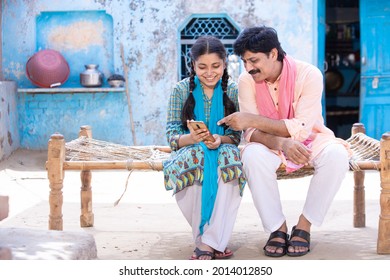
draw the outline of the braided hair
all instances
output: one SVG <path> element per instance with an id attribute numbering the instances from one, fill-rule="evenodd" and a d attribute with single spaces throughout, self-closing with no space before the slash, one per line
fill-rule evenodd
<path id="1" fill-rule="evenodd" d="M 203 36 L 198 38 L 192 47 L 190 51 L 191 63 L 191 70 L 189 78 L 189 90 L 190 94 L 184 104 L 181 115 L 181 120 L 183 127 L 187 128 L 187 120 L 194 119 L 194 115 L 195 101 L 193 94 L 193 90 L 195 89 L 195 78 L 196 74 L 194 69 L 193 62 L 197 61 L 199 57 L 206 54 L 210 54 L 215 53 L 225 62 L 227 58 L 226 50 L 224 46 L 221 41 L 217 38 L 212 36 Z M 227 94 L 229 76 L 227 71 L 227 67 L 225 67 L 222 79 L 221 88 L 222 86 L 223 93 L 224 115 L 226 116 L 235 112 L 236 110 L 235 105 L 230 99 Z"/>

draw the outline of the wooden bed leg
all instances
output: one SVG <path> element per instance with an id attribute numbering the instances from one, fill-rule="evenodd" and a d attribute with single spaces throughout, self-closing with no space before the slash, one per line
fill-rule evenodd
<path id="1" fill-rule="evenodd" d="M 87 170 L 85 171 L 81 171 L 81 182 L 82 184 L 80 193 L 81 199 L 81 205 L 80 226 L 83 227 L 92 227 L 94 224 L 94 215 L 92 209 L 92 199 L 91 178 L 91 171 Z"/>
<path id="2" fill-rule="evenodd" d="M 353 207 L 354 211 L 353 220 L 353 227 L 365 227 L 366 218 L 365 213 L 365 188 L 364 183 L 365 175 L 365 171 L 353 171 L 354 179 L 354 188 Z M 352 135 L 359 133 L 365 133 L 365 126 L 361 123 L 354 123 L 351 131 Z"/>
<path id="3" fill-rule="evenodd" d="M 378 254 L 390 254 L 390 132 L 388 132 L 383 134 L 380 143 L 380 160 L 381 166 L 380 177 L 381 183 L 380 206 L 381 210 L 380 211 L 378 232 L 377 251 Z"/>
<path id="4" fill-rule="evenodd" d="M 91 126 L 87 125 L 83 125 L 85 126 L 81 126 L 80 129 L 78 137 L 84 136 L 90 138 L 92 138 L 92 131 Z"/>
<path id="5" fill-rule="evenodd" d="M 81 204 L 80 227 L 93 227 L 94 223 L 94 216 L 92 208 L 92 189 L 91 184 L 92 172 L 89 170 L 82 170 L 80 174 L 81 182 L 81 188 L 80 192 Z M 92 139 L 92 131 L 90 126 L 81 126 L 80 128 L 79 137 L 84 136 Z"/>
<path id="6" fill-rule="evenodd" d="M 50 183 L 49 206 L 50 204 L 49 225 L 49 230 L 63 230 L 63 217 L 62 213 L 63 199 L 63 191 L 62 193 L 64 175 L 63 164 L 65 160 L 65 144 L 64 137 L 60 134 L 56 133 L 51 136 L 48 145 L 48 160 L 46 164 L 46 168 L 48 173 L 48 178 Z"/>

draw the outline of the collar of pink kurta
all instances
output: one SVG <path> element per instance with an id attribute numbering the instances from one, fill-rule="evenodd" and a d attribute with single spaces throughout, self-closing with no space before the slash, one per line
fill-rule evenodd
<path id="1" fill-rule="evenodd" d="M 260 115 L 273 119 L 290 119 L 294 117 L 294 111 L 293 106 L 295 83 L 297 73 L 295 61 L 286 55 L 283 60 L 283 64 L 282 71 L 280 77 L 279 83 L 278 104 L 278 109 L 276 108 L 268 88 L 266 81 L 264 81 L 255 84 L 256 90 L 256 101 L 257 105 Z"/>

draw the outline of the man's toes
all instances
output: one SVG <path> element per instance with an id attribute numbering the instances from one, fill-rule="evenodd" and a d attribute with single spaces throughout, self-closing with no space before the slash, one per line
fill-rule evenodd
<path id="1" fill-rule="evenodd" d="M 288 249 L 288 251 L 292 253 L 294 252 L 298 253 L 299 252 L 305 252 L 309 249 L 308 248 L 299 246 L 289 246 Z"/>
<path id="2" fill-rule="evenodd" d="M 283 249 L 278 247 L 268 246 L 266 247 L 266 251 L 268 251 L 270 253 L 282 253 L 283 251 Z"/>
<path id="3" fill-rule="evenodd" d="M 275 253 L 276 247 L 268 246 L 267 245 L 266 250 L 267 252 L 271 253 Z"/>

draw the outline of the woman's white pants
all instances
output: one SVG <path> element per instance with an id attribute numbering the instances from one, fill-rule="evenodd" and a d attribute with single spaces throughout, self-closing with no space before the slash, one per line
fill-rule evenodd
<path id="1" fill-rule="evenodd" d="M 276 172 L 281 163 L 281 158 L 271 151 L 265 146 L 258 143 L 247 145 L 242 155 L 242 160 L 245 173 L 252 196 L 254 204 L 259 214 L 265 231 L 270 232 L 276 231 L 286 220 L 283 212 L 277 180 Z M 349 168 L 348 159 L 348 154 L 344 146 L 340 144 L 329 144 L 311 163 L 315 169 L 314 174 L 310 182 L 306 199 L 302 213 L 308 221 L 317 226 L 321 225 L 330 206 Z"/>
<path id="2" fill-rule="evenodd" d="M 186 188 L 175 195 L 178 205 L 186 219 L 192 228 L 193 237 L 195 244 L 197 247 L 202 243 L 207 245 L 218 251 L 223 252 L 226 248 L 232 233 L 238 210 L 241 200 L 241 198 L 237 179 L 225 184 L 219 175 L 218 184 L 218 190 L 210 222 L 204 226 L 204 230 L 203 235 L 200 235 L 199 227 L 201 218 L 201 199 L 202 187 L 199 182 L 195 182 L 194 185 Z"/>

